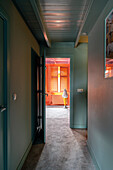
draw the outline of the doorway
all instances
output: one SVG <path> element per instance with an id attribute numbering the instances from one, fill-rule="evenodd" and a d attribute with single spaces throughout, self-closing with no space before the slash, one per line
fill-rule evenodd
<path id="1" fill-rule="evenodd" d="M 31 49 L 31 125 L 32 125 L 31 129 L 32 139 L 32 143 L 35 144 L 43 143 L 44 139 L 43 120 L 42 121 L 43 117 L 42 112 L 43 106 L 42 102 L 43 98 L 42 91 L 42 72 L 41 61 L 42 63 L 41 59 L 33 49 Z"/>
<path id="2" fill-rule="evenodd" d="M 45 85 L 45 91 L 47 95 L 46 98 L 46 111 L 47 125 L 48 123 L 48 119 L 54 119 L 52 120 L 66 118 L 66 121 L 67 119 L 69 123 L 70 121 L 70 58 L 46 58 L 45 60 L 45 64 L 46 68 L 45 73 L 46 80 Z M 62 96 L 64 91 L 64 89 L 66 89 L 68 97 L 67 96 L 66 103 L 66 107 L 64 107 L 64 101 Z"/>
<path id="3" fill-rule="evenodd" d="M 62 106 L 64 104 L 62 96 L 64 89 L 68 90 L 67 91 L 68 96 L 67 101 L 67 105 L 69 108 L 70 104 L 70 58 L 46 58 L 46 89 L 45 87 L 46 93 L 49 95 L 46 98 L 46 106 L 56 106 L 60 105 Z"/>

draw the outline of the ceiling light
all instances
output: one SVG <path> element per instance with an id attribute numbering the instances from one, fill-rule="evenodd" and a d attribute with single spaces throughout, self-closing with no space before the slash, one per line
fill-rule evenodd
<path id="1" fill-rule="evenodd" d="M 82 32 L 84 33 L 81 33 L 81 35 L 85 35 L 84 36 L 88 34 L 86 32 Z"/>

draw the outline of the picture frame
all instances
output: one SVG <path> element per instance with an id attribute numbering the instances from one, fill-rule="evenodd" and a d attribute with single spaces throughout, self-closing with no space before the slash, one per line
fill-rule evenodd
<path id="1" fill-rule="evenodd" d="M 105 72 L 104 77 L 107 78 L 113 77 L 113 9 L 112 9 L 105 19 Z"/>

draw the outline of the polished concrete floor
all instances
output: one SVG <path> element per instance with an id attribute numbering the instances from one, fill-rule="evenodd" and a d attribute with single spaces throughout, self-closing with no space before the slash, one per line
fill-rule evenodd
<path id="1" fill-rule="evenodd" d="M 95 170 L 93 163 L 87 148 L 86 143 L 86 131 L 84 130 L 70 129 L 69 126 L 69 108 L 65 109 L 61 107 L 57 108 L 53 107 L 55 108 L 47 108 L 47 133 L 47 137 L 46 141 L 48 142 L 44 145 L 43 144 L 33 145 L 33 146 L 23 167 L 22 170 Z"/>

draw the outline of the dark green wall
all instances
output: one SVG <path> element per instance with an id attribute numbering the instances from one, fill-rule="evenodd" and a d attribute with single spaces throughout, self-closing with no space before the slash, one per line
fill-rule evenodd
<path id="1" fill-rule="evenodd" d="M 71 95 L 71 96 L 73 99 L 72 107 L 73 107 L 71 114 L 72 119 L 71 126 L 73 128 L 86 128 L 87 107 L 86 95 L 87 91 L 87 51 L 88 51 L 86 43 L 83 43 L 79 44 L 77 48 L 74 48 L 74 43 L 62 42 L 60 43 L 56 42 L 58 43 L 53 43 L 51 48 L 47 48 L 46 51 L 46 57 L 54 57 L 52 58 L 58 57 L 62 58 L 63 57 L 71 57 L 72 61 L 72 75 L 73 79 L 71 83 L 72 83 L 73 92 Z M 84 92 L 80 94 L 81 93 L 77 93 L 77 88 L 83 88 L 84 90 Z"/>
<path id="2" fill-rule="evenodd" d="M 11 0 L 1 0 L 0 3 L 0 9 L 2 9 L 7 17 L 8 21 L 8 50 L 7 48 L 8 54 L 8 169 L 11 170 L 16 170 L 16 169 L 20 162 L 26 150 L 31 143 L 31 46 L 38 54 L 39 52 L 39 46 L 26 25 L 18 12 L 14 6 Z M 13 92 L 17 94 L 17 100 L 15 101 L 12 100 L 12 96 Z"/>
<path id="3" fill-rule="evenodd" d="M 74 128 L 85 128 L 87 127 L 86 123 L 87 123 L 87 91 L 87 51 L 88 53 L 87 44 L 79 44 L 79 46 L 75 49 L 74 50 L 74 74 L 73 91 L 74 97 L 73 106 L 74 118 L 73 116 L 74 123 L 73 121 Z M 82 93 L 78 93 L 77 90 L 78 89 L 84 89 L 84 92 Z"/>
<path id="4" fill-rule="evenodd" d="M 90 150 L 93 154 L 94 155 L 100 169 L 103 170 L 112 170 L 113 168 L 113 78 L 104 79 L 104 74 L 104 32 L 105 28 L 104 27 L 104 22 L 105 18 L 113 7 L 113 0 L 109 0 L 95 24 L 92 29 L 88 36 L 89 41 L 88 44 L 88 144 L 90 148 Z"/>

